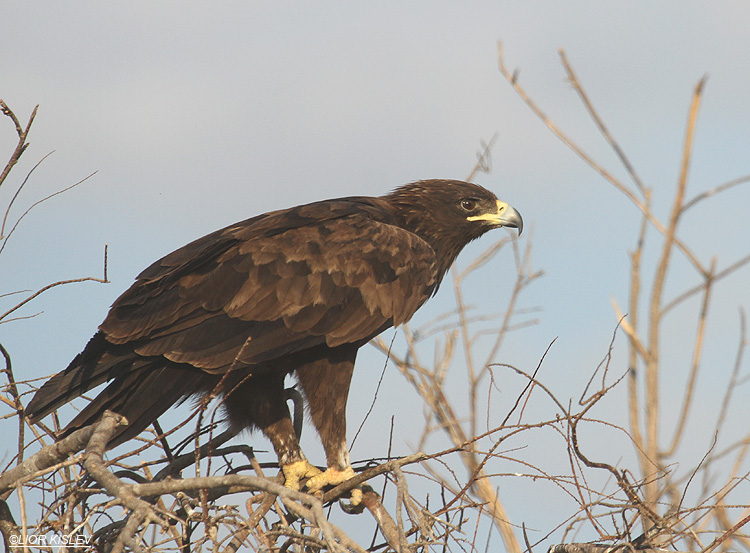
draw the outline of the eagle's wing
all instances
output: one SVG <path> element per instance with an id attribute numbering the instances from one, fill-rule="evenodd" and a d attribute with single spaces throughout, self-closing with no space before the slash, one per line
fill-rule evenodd
<path id="1" fill-rule="evenodd" d="M 373 216 L 376 208 L 351 201 L 339 200 L 312 204 L 252 219 L 209 235 L 174 252 L 143 272 L 133 286 L 116 301 L 100 329 L 111 344 L 129 344 L 140 357 L 162 356 L 173 362 L 191 364 L 208 372 L 223 372 L 237 363 L 252 365 L 323 344 L 332 347 L 348 343 L 363 343 L 387 327 L 407 321 L 435 289 L 435 251 L 416 235 Z"/>

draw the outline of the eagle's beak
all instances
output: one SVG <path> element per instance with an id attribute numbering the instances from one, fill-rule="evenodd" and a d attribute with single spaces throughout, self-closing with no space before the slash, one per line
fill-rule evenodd
<path id="1" fill-rule="evenodd" d="M 516 209 L 504 202 L 497 200 L 497 211 L 494 213 L 487 213 L 477 216 L 468 217 L 468 220 L 473 221 L 482 220 L 487 221 L 498 227 L 508 227 L 518 229 L 518 235 L 521 235 L 523 228 L 523 221 L 521 215 Z"/>
<path id="2" fill-rule="evenodd" d="M 500 212 L 500 216 L 498 219 L 498 223 L 503 226 L 518 229 L 518 235 L 521 235 L 523 228 L 523 221 L 519 212 L 511 206 L 502 202 L 498 202 L 498 211 Z M 501 213 L 500 211 L 500 204 L 504 204 L 505 208 Z"/>

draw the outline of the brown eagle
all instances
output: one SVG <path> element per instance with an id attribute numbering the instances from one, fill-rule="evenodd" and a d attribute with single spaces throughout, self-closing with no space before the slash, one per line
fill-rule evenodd
<path id="1" fill-rule="evenodd" d="M 67 369 L 44 383 L 25 411 L 34 422 L 97 385 L 110 381 L 106 388 L 77 415 L 61 433 L 61 437 L 98 420 L 106 408 L 125 416 L 129 422 L 109 445 L 114 446 L 137 435 L 173 405 L 188 397 L 219 392 L 233 430 L 259 428 L 271 441 L 289 486 L 299 490 L 301 479 L 308 478 L 307 487 L 311 492 L 353 477 L 346 440 L 345 408 L 357 350 L 385 329 L 407 322 L 424 302 L 436 292 L 445 273 L 465 245 L 491 229 L 506 226 L 523 230 L 520 213 L 480 186 L 460 181 L 428 180 L 405 185 L 382 197 L 350 197 L 322 201 L 260 215 L 207 235 L 160 259 L 140 274 L 133 285 L 115 301 L 98 331 Z M 323 473 L 309 463 L 300 448 L 285 399 L 284 379 L 294 372 L 327 455 L 327 470 Z"/>

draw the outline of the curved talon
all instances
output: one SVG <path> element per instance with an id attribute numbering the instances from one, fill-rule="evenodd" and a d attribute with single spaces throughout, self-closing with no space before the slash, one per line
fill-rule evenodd
<path id="1" fill-rule="evenodd" d="M 285 477 L 285 486 L 296 491 L 300 491 L 300 480 L 307 478 L 313 479 L 323 474 L 318 468 L 312 465 L 307 460 L 303 460 L 288 465 L 284 465 L 281 467 Z"/>
<path id="2" fill-rule="evenodd" d="M 335 486 L 344 482 L 355 476 L 355 473 L 351 466 L 343 470 L 340 470 L 330 467 L 324 472 L 321 472 L 307 481 L 306 486 L 309 492 L 314 494 L 318 492 L 327 485 Z M 362 500 L 363 494 L 361 488 L 355 488 L 351 490 L 351 504 L 357 506 Z"/>

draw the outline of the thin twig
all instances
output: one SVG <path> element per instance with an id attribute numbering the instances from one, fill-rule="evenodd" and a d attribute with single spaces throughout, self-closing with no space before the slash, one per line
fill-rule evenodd
<path id="1" fill-rule="evenodd" d="M 729 181 L 716 187 L 701 193 L 685 203 L 682 207 L 683 213 L 687 211 L 694 206 L 705 199 L 711 197 L 736 186 L 750 182 L 750 175 L 746 175 Z"/>
<path id="2" fill-rule="evenodd" d="M 28 146 L 27 139 L 30 129 L 38 110 L 38 105 L 34 107 L 25 128 L 23 128 L 16 116 L 13 112 L 1 98 L 0 101 L 0 111 L 7 116 L 13 121 L 19 140 L 15 149 L 5 167 L 0 175 L 0 186 L 1 186 L 13 167 L 18 161 Z M 0 232 L 0 237 L 3 235 Z"/>
<path id="3" fill-rule="evenodd" d="M 6 317 L 48 290 L 58 286 L 89 281 L 101 283 L 109 283 L 107 276 L 107 248 L 105 244 L 105 261 L 103 274 L 103 278 L 91 277 L 85 277 L 60 281 L 49 284 L 41 288 L 7 311 L 0 316 L 0 323 L 9 321 L 3 321 Z"/>
<path id="4" fill-rule="evenodd" d="M 537 105 L 520 85 L 517 78 L 517 72 L 510 72 L 505 64 L 502 48 L 502 44 L 498 41 L 498 56 L 499 70 L 520 97 L 532 111 L 560 140 L 593 169 L 628 198 L 660 233 L 666 235 L 667 230 L 662 224 L 647 208 L 647 204 L 612 174 L 603 167 L 584 151 L 553 122 Z M 674 244 L 700 273 L 704 274 L 705 270 L 700 262 L 680 239 L 673 237 Z"/>
<path id="5" fill-rule="evenodd" d="M 4 240 L 0 246 L 0 252 L 1 254 L 10 238 L 21 222 L 35 207 L 58 195 L 62 194 L 78 186 L 93 176 L 98 172 L 95 171 L 86 177 L 71 185 L 47 196 L 31 204 L 16 221 L 8 234 L 4 236 Z"/>
<path id="6" fill-rule="evenodd" d="M 572 68 L 563 49 L 559 49 L 558 52 L 568 77 L 569 81 L 581 99 L 587 111 L 592 118 L 607 142 L 620 160 L 636 186 L 645 197 L 647 193 L 646 189 L 637 173 L 622 149 L 612 135 L 589 99 L 585 91 L 579 82 L 578 78 Z"/>
<path id="7" fill-rule="evenodd" d="M 6 208 L 2 223 L 0 226 L 0 239 L 5 239 L 5 231 L 8 218 L 13 205 L 33 173 L 53 152 L 50 152 L 42 157 L 30 170 L 12 197 Z"/>
<path id="8" fill-rule="evenodd" d="M 715 257 L 712 262 L 708 277 L 706 281 L 704 294 L 695 337 L 693 349 L 693 355 L 690 372 L 686 388 L 680 413 L 677 419 L 678 423 L 670 447 L 662 453 L 665 457 L 669 457 L 673 455 L 679 445 L 685 428 L 695 391 L 695 389 L 703 346 L 708 312 L 711 296 L 713 280 L 711 276 L 715 268 L 716 262 Z"/>

